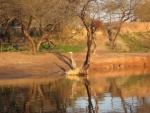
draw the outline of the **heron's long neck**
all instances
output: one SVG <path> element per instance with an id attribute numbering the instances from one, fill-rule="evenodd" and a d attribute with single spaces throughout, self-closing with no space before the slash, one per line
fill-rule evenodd
<path id="1" fill-rule="evenodd" d="M 71 52 L 71 59 L 73 59 L 73 54 Z"/>

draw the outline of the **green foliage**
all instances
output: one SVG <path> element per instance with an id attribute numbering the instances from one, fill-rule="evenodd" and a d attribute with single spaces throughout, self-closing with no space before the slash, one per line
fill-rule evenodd
<path id="1" fill-rule="evenodd" d="M 17 50 L 12 46 L 14 45 L 0 45 L 0 51 L 3 52 L 17 52 L 19 50 Z"/>
<path id="2" fill-rule="evenodd" d="M 111 44 L 107 42 L 106 45 L 108 47 L 109 51 L 116 52 L 150 52 L 150 34 L 148 33 L 131 33 L 127 32 L 129 33 L 124 33 L 119 35 L 115 43 L 115 44 L 114 48 L 111 48 Z"/>
<path id="3" fill-rule="evenodd" d="M 149 45 L 150 42 L 148 38 L 147 38 L 145 34 L 139 33 L 126 33 L 119 35 L 119 36 L 124 43 L 126 43 L 129 48 L 129 51 L 132 52 L 149 52 L 150 50 L 150 43 Z"/>
<path id="4" fill-rule="evenodd" d="M 49 47 L 51 46 L 55 46 L 54 45 L 50 45 L 50 46 L 48 44 L 41 44 L 39 51 L 41 52 L 46 51 L 55 52 L 66 53 L 71 51 L 74 52 L 79 52 L 83 51 L 84 47 L 83 47 L 79 45 L 68 45 L 70 44 L 66 45 L 61 44 L 57 45 L 52 49 Z"/>
<path id="5" fill-rule="evenodd" d="M 66 53 L 71 51 L 74 52 L 79 52 L 83 51 L 84 48 L 81 46 L 77 45 L 73 46 L 75 45 L 64 45 L 60 44 L 56 46 L 53 51 L 56 52 Z"/>
<path id="6" fill-rule="evenodd" d="M 49 49 L 49 45 L 47 44 L 41 44 L 39 50 L 41 52 L 45 50 L 48 50 Z"/>

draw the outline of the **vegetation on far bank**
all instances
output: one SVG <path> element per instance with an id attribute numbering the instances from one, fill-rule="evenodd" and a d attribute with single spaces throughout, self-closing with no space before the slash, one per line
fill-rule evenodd
<path id="1" fill-rule="evenodd" d="M 141 32 L 135 33 L 131 33 L 127 32 L 125 33 L 119 34 L 117 41 L 115 43 L 115 47 L 113 49 L 111 48 L 109 43 L 106 43 L 106 45 L 110 51 L 121 52 L 130 52 L 128 53 L 133 52 L 150 52 L 150 34 L 148 33 L 139 33 Z"/>
<path id="2" fill-rule="evenodd" d="M 148 33 L 139 33 L 141 32 L 135 33 L 131 33 L 127 32 L 119 35 L 115 43 L 115 45 L 113 49 L 111 47 L 109 42 L 107 40 L 105 43 L 106 49 L 107 47 L 107 51 L 114 52 L 126 52 L 130 53 L 131 52 L 150 52 L 150 34 Z M 71 39 L 66 43 L 59 43 L 57 44 L 55 43 L 59 41 L 58 39 L 54 41 L 55 44 L 48 45 L 50 44 L 46 43 L 42 43 L 40 47 L 39 52 L 57 52 L 64 53 L 72 51 L 73 52 L 83 52 L 85 50 L 86 46 L 86 40 L 84 39 L 78 39 L 80 40 L 75 39 Z M 26 45 L 21 42 L 20 43 L 16 42 L 18 43 L 13 42 L 13 38 L 12 40 L 12 44 L 1 45 L 0 47 L 0 51 L 3 52 L 10 52 L 29 51 L 29 50 L 26 46 Z M 83 36 L 83 34 L 79 34 L 79 38 L 81 36 Z"/>

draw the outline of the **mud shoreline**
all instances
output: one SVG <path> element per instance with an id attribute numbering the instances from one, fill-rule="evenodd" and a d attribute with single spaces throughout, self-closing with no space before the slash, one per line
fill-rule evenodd
<path id="1" fill-rule="evenodd" d="M 26 83 L 37 82 L 46 82 L 53 80 L 58 79 L 63 77 L 62 74 L 65 71 L 70 70 L 69 63 L 70 54 L 63 54 L 63 57 L 56 55 L 48 53 L 44 54 L 30 55 L 19 53 L 0 53 L 0 78 L 1 84 L 5 84 L 12 83 L 15 81 L 17 83 L 23 83 L 28 82 Z M 150 72 L 150 53 L 105 53 L 101 54 L 96 53 L 92 58 L 90 70 L 90 75 L 101 76 L 112 76 L 125 76 L 128 74 L 132 75 L 135 74 L 149 74 Z M 84 62 L 84 59 L 86 54 L 84 53 L 76 53 L 75 55 L 74 53 L 74 58 L 77 64 L 77 67 L 81 67 Z"/>
<path id="2" fill-rule="evenodd" d="M 97 58 L 97 60 L 97 61 L 95 61 L 91 64 L 91 68 L 93 68 L 101 70 L 115 70 L 122 69 L 137 68 L 150 68 L 150 54 L 143 53 L 139 54 L 132 53 L 130 54 L 117 54 L 111 56 L 113 57 L 111 57 L 107 55 L 105 56 L 108 56 L 102 59 L 104 60 L 99 60 L 98 59 L 101 59 L 97 57 L 93 58 L 96 60 Z"/>

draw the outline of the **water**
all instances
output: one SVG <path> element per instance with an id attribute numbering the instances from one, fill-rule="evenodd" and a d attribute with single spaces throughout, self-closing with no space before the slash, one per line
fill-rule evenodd
<path id="1" fill-rule="evenodd" d="M 54 81 L 48 82 L 48 81 L 41 83 L 30 83 L 22 85 L 18 84 L 12 85 L 0 85 L 0 113 L 66 113 L 106 113 L 150 113 L 150 74 L 141 74 L 121 76 L 105 76 L 91 74 L 87 77 L 68 76 Z"/>

